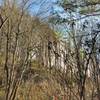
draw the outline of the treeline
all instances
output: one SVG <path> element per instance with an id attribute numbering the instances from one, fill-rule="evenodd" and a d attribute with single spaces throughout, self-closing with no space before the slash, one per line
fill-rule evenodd
<path id="1" fill-rule="evenodd" d="M 19 87 L 20 86 L 24 76 L 24 73 L 28 73 L 25 71 L 29 70 L 30 71 L 27 75 L 31 72 L 31 69 L 32 63 L 38 62 L 36 63 L 37 65 L 35 66 L 43 67 L 44 65 L 43 58 L 44 54 L 46 56 L 44 59 L 48 61 L 48 42 L 51 41 L 56 41 L 56 35 L 53 30 L 50 29 L 48 24 L 40 21 L 39 18 L 35 17 L 31 17 L 27 10 L 24 9 L 25 6 L 28 1 L 26 2 L 22 2 L 23 7 L 18 7 L 14 2 L 14 4 L 10 2 L 10 4 L 6 1 L 4 5 L 5 6 L 1 6 L 0 17 L 1 24 L 0 27 L 0 62 L 1 86 L 3 85 L 5 87 L 3 87 L 5 91 L 5 95 L 3 99 L 4 100 L 4 98 L 7 100 L 14 100 L 16 96 L 17 91 Z M 46 63 L 45 66 L 47 66 Z"/>
<path id="2" fill-rule="evenodd" d="M 22 0 L 20 7 L 16 2 L 5 0 L 4 4 L 0 7 L 0 100 L 96 100 L 100 100 L 100 67 L 98 57 L 100 50 L 98 46 L 99 42 L 99 25 L 97 28 L 98 30 L 92 30 L 90 34 L 84 34 L 84 32 L 87 32 L 87 28 L 89 28 L 89 22 L 85 20 L 81 25 L 81 28 L 77 30 L 76 27 L 76 23 L 71 21 L 69 25 L 69 34 L 67 34 L 67 40 L 62 39 L 55 31 L 51 28 L 49 23 L 41 21 L 38 17 L 31 16 L 27 10 L 30 4 L 29 4 L 28 0 Z"/>

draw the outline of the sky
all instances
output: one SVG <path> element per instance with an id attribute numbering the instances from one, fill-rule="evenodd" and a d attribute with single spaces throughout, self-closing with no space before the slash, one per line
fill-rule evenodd
<path id="1" fill-rule="evenodd" d="M 28 10 L 29 10 L 30 14 L 35 15 L 39 15 L 37 14 L 41 13 L 40 16 L 45 17 L 45 16 L 49 16 L 50 14 L 55 12 L 59 14 L 59 16 L 63 17 L 67 15 L 64 13 L 64 9 L 56 4 L 58 0 L 37 0 L 37 3 L 33 3 Z M 34 1 L 36 0 L 30 0 L 30 3 Z M 0 4 L 1 6 L 1 2 L 4 0 L 0 0 Z M 46 12 L 44 13 L 41 12 Z M 17 0 L 17 1 L 18 1 L 19 0 Z M 20 3 L 20 0 L 19 1 Z M 41 2 L 41 3 L 40 4 L 40 2 Z"/>
<path id="2" fill-rule="evenodd" d="M 35 14 L 39 15 L 37 14 L 41 13 L 40 15 L 42 14 L 42 18 L 43 17 L 47 16 L 53 13 L 57 13 L 55 12 L 59 13 L 59 14 L 61 17 L 64 12 L 64 9 L 56 4 L 57 0 L 42 0 L 42 3 L 37 4 L 33 4 L 30 8 L 31 15 L 32 13 L 34 15 Z M 44 13 L 41 12 L 46 12 Z M 62 14 L 61 15 L 61 13 L 62 13 Z"/>
<path id="3" fill-rule="evenodd" d="M 3 0 L 0 0 L 0 6 L 2 2 L 2 1 Z"/>

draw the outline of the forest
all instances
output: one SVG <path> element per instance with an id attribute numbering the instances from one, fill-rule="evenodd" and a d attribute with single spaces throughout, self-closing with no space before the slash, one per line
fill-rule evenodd
<path id="1" fill-rule="evenodd" d="M 100 100 L 100 0 L 0 0 L 0 100 Z"/>

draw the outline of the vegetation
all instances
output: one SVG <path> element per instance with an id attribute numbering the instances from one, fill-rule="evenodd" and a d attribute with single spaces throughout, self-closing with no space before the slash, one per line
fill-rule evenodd
<path id="1" fill-rule="evenodd" d="M 31 0 L 21 0 L 20 2 L 16 0 L 4 0 L 0 8 L 0 100 L 100 100 L 100 31 L 99 8 L 96 6 L 100 4 L 100 0 L 78 0 L 80 1 L 63 0 L 58 2 L 58 5 L 62 6 L 65 10 L 70 16 L 70 18 L 62 18 L 56 13 L 52 16 L 48 17 L 47 20 L 43 21 L 42 22 L 41 17 L 36 16 L 32 16 L 29 12 L 28 8 L 33 4 L 37 2 L 37 0 L 29 1 Z M 78 14 L 82 17 L 73 17 L 73 14 L 77 12 L 78 9 Z M 39 5 L 43 7 L 43 4 Z M 41 0 L 39 2 L 41 4 Z"/>

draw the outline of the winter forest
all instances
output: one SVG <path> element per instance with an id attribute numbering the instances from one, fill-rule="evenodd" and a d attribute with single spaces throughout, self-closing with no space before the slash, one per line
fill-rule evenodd
<path id="1" fill-rule="evenodd" d="M 100 0 L 0 0 L 0 100 L 100 100 Z"/>

